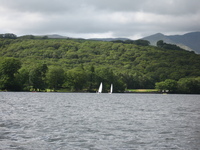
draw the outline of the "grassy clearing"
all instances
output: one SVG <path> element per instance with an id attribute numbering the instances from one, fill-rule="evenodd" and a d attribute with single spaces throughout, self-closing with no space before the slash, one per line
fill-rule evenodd
<path id="1" fill-rule="evenodd" d="M 160 92 L 156 89 L 127 89 L 126 92 L 130 92 L 143 93 L 153 93 Z"/>

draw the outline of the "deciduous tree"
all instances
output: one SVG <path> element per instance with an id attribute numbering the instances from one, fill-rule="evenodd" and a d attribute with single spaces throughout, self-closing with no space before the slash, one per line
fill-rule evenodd
<path id="1" fill-rule="evenodd" d="M 54 90 L 55 91 L 60 88 L 61 88 L 63 83 L 64 83 L 64 77 L 65 79 L 64 74 L 64 70 L 62 68 L 58 67 L 52 67 L 48 70 L 47 74 L 47 78 L 46 78 L 48 86 L 49 86 L 49 88 Z"/>
<path id="2" fill-rule="evenodd" d="M 0 88 L 3 90 L 20 90 L 19 87 L 19 85 L 16 79 L 16 75 L 18 72 L 18 71 L 21 67 L 21 62 L 19 60 L 12 58 L 7 58 L 3 60 L 0 65 Z"/>

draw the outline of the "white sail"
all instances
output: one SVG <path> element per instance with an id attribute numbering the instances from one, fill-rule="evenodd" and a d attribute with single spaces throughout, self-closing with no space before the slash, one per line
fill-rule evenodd
<path id="1" fill-rule="evenodd" d="M 98 93 L 102 93 L 102 87 L 103 89 L 102 81 L 99 87 Z"/>
<path id="2" fill-rule="evenodd" d="M 113 91 L 113 84 L 111 84 L 110 91 L 110 95 Z"/>

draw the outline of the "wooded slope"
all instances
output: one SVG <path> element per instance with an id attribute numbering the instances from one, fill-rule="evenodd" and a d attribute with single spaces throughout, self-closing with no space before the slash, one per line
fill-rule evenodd
<path id="1" fill-rule="evenodd" d="M 198 55 L 193 52 L 182 50 L 174 50 L 159 48 L 155 46 L 141 46 L 133 44 L 129 44 L 110 42 L 68 39 L 18 39 L 0 39 L 0 59 L 8 57 L 13 57 L 20 60 L 22 64 L 22 68 L 28 70 L 29 73 L 31 69 L 40 64 L 45 64 L 49 67 L 61 67 L 66 72 L 79 68 L 85 71 L 92 67 L 96 70 L 106 69 L 112 72 L 123 84 L 125 88 L 154 88 L 156 83 L 168 79 L 172 79 L 177 81 L 182 78 L 195 77 L 200 76 L 200 55 Z M 99 81 L 95 81 L 97 86 Z"/>

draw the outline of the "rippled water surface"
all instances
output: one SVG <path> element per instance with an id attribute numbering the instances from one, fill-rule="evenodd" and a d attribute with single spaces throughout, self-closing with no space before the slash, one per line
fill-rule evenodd
<path id="1" fill-rule="evenodd" d="M 121 150 L 136 150 L 140 149 L 153 150 L 157 149 L 162 150 L 178 149 L 183 150 L 198 150 L 200 146 L 200 95 L 177 95 L 145 94 L 118 94 L 66 93 L 30 93 L 0 92 L 0 149 L 5 150 L 11 150 L 15 149 L 20 150 L 75 150 L 100 149 L 104 150 L 108 149 Z"/>

